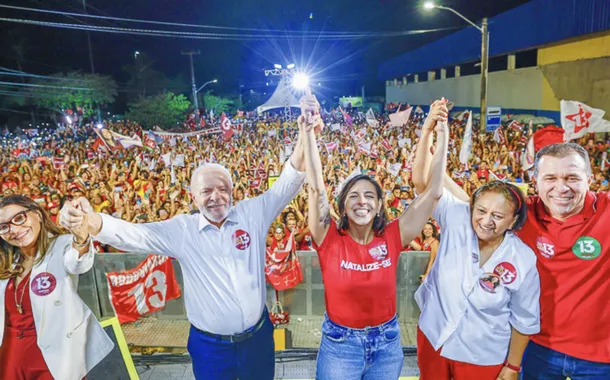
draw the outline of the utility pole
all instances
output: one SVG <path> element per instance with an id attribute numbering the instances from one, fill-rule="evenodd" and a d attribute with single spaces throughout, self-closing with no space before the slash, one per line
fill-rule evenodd
<path id="1" fill-rule="evenodd" d="M 195 78 L 194 70 L 193 55 L 199 55 L 201 51 L 190 51 L 186 52 L 181 52 L 182 55 L 188 55 L 190 59 L 191 73 L 192 86 L 193 98 L 193 104 L 194 104 L 197 121 L 199 121 L 199 107 L 197 97 L 197 88 Z"/>
<path id="2" fill-rule="evenodd" d="M 95 74 L 94 61 L 93 62 L 92 48 L 90 36 L 90 32 L 88 30 L 87 33 L 87 38 L 88 42 L 89 56 L 91 71 L 92 74 Z M 87 14 L 86 1 L 87 0 L 82 0 L 84 13 Z"/>
<path id="3" fill-rule="evenodd" d="M 481 62 L 481 75 L 480 106 L 481 110 L 480 115 L 480 133 L 486 132 L 487 120 L 487 105 L 488 71 L 488 47 L 489 43 L 488 22 L 487 18 L 483 18 L 481 31 L 482 33 Z"/>

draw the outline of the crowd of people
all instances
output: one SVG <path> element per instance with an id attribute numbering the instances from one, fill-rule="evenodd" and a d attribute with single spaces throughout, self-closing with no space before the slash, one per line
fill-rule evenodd
<path id="1" fill-rule="evenodd" d="M 95 210 L 138 223 L 162 220 L 193 211 L 189 196 L 189 181 L 193 170 L 203 162 L 217 162 L 229 168 L 235 185 L 233 199 L 235 204 L 262 193 L 279 173 L 284 161 L 293 149 L 296 133 L 295 125 L 277 116 L 235 119 L 232 123 L 240 125 L 242 130 L 227 141 L 219 134 L 167 138 L 157 144 L 154 150 L 146 150 L 137 146 L 112 152 L 94 146 L 98 136 L 93 125 L 68 126 L 55 130 L 39 130 L 35 136 L 9 134 L 4 136 L 0 164 L 3 169 L 0 182 L 1 196 L 20 194 L 28 196 L 47 209 L 55 221 L 61 205 L 68 199 L 83 196 L 90 200 Z M 372 176 L 383 186 L 389 219 L 396 219 L 415 198 L 411 172 L 414 146 L 420 135 L 423 115 L 414 115 L 404 127 L 391 127 L 386 114 L 378 115 L 379 128 L 369 125 L 360 112 L 352 112 L 352 126 L 346 126 L 343 117 L 332 113 L 323 118 L 329 127 L 319 136 L 326 184 L 333 217 L 337 217 L 337 195 L 341 185 L 349 175 L 356 172 Z M 516 130 L 505 127 L 506 144 L 494 141 L 492 133 L 474 133 L 469 164 L 464 166 L 458 158 L 467 117 L 461 116 L 450 120 L 449 160 L 448 173 L 469 194 L 490 180 L 490 175 L 504 181 L 529 184 L 528 195 L 534 194 L 531 172 L 521 170 L 521 159 L 528 137 L 535 129 Z M 272 230 L 280 226 L 296 233 L 297 248 L 311 250 L 311 239 L 307 227 L 307 192 L 305 188 L 274 223 Z M 603 153 L 610 149 L 609 141 L 588 136 L 579 141 L 590 154 L 594 178 L 591 188 L 595 191 L 608 189 L 609 165 Z M 146 131 L 132 121 L 107 122 L 104 128 L 124 135 L 146 137 Z M 184 156 L 184 162 L 170 164 L 161 157 L 168 153 Z M 358 149 L 353 141 L 361 137 L 371 146 L 365 150 Z M 421 247 L 420 242 L 405 248 Z"/>
<path id="2" fill-rule="evenodd" d="M 208 130 L 184 135 L 145 132 L 132 122 L 117 122 L 103 126 L 67 127 L 28 138 L 5 136 L 3 150 L 2 199 L 0 203 L 0 289 L 6 300 L 0 306 L 5 319 L 0 358 L 2 377 L 80 379 L 111 350 L 112 344 L 77 293 L 74 279 L 92 268 L 96 241 L 101 248 L 166 255 L 179 261 L 183 273 L 186 314 L 191 324 L 188 346 L 196 378 L 273 379 L 274 370 L 273 329 L 266 305 L 265 246 L 274 247 L 285 254 L 286 236 L 316 250 L 320 261 L 327 310 L 317 362 L 317 377 L 327 379 L 363 378 L 399 378 L 403 361 L 397 317 L 396 282 L 398 258 L 403 248 L 430 249 L 436 260 L 427 267 L 415 298 L 421 310 L 418 333 L 418 362 L 422 379 L 517 379 L 523 362 L 523 379 L 564 378 L 602 379 L 610 376 L 607 317 L 608 237 L 604 222 L 607 212 L 607 143 L 590 136 L 577 143 L 544 143 L 526 170 L 520 165 L 523 149 L 535 127 L 508 126 L 501 136 L 472 131 L 462 115 L 450 118 L 447 99 L 435 100 L 425 121 L 420 114 L 403 123 L 362 114 L 321 115 L 319 103 L 310 92 L 301 99 L 301 113 L 295 125 L 277 118 L 235 120 L 235 133 L 224 119 L 219 136 Z M 528 186 L 535 178 L 537 195 L 527 196 L 518 185 Z M 465 162 L 462 139 L 472 146 Z M 43 307 L 52 298 L 55 308 Z"/>

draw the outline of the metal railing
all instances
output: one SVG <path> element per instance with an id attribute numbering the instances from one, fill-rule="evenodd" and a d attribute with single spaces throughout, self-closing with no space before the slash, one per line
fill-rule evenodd
<path id="1" fill-rule="evenodd" d="M 80 276 L 78 290 L 79 295 L 91 309 L 98 319 L 113 317 L 114 311 L 108 295 L 108 286 L 105 273 L 118 272 L 134 268 L 146 258 L 146 254 L 116 253 L 101 253 L 96 256 L 93 270 L 84 275 Z M 292 289 L 285 291 L 280 291 L 280 298 L 285 310 L 291 314 L 291 318 L 304 317 L 320 317 L 324 315 L 325 310 L 324 289 L 319 262 L 316 252 L 310 251 L 298 251 L 304 281 Z M 401 321 L 411 323 L 417 322 L 419 311 L 413 296 L 419 285 L 419 277 L 425 270 L 430 252 L 408 251 L 401 253 L 397 270 L 397 312 Z M 163 320 L 186 320 L 186 313 L 182 296 L 180 298 L 168 301 L 164 309 L 151 314 L 152 317 Z M 176 278 L 179 285 L 183 290 L 183 278 L 179 262 L 173 261 Z M 275 303 L 275 290 L 267 283 L 267 304 L 269 308 Z"/>

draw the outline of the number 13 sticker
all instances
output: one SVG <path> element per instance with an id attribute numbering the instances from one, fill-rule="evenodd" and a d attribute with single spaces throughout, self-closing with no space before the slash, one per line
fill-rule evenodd
<path id="1" fill-rule="evenodd" d="M 595 238 L 586 236 L 582 236 L 575 243 L 572 248 L 573 253 L 579 258 L 585 260 L 593 260 L 597 258 L 601 253 L 601 246 L 599 242 Z"/>

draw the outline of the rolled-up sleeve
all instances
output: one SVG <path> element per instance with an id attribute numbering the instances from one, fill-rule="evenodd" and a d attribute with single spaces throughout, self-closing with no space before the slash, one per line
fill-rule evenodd
<path id="1" fill-rule="evenodd" d="M 67 272 L 71 274 L 78 275 L 88 272 L 94 266 L 95 253 L 95 249 L 92 238 L 89 244 L 89 248 L 86 253 L 79 257 L 80 253 L 72 246 L 72 234 L 67 239 L 67 245 L 64 254 L 64 266 Z"/>
<path id="2" fill-rule="evenodd" d="M 102 218 L 103 223 L 101 232 L 93 238 L 100 242 L 114 247 L 120 250 L 135 253 L 156 254 L 160 254 L 172 257 L 176 257 L 176 253 L 179 252 L 182 245 L 182 240 L 186 238 L 185 234 L 188 230 L 186 225 L 184 216 L 180 215 L 166 221 L 140 224 L 131 223 L 103 214 L 99 214 Z"/>
<path id="3" fill-rule="evenodd" d="M 510 313 L 509 322 L 516 330 L 525 335 L 537 334 L 540 330 L 540 283 L 539 274 L 535 265 L 526 273 L 522 283 L 518 290 L 511 295 L 511 299 L 509 303 Z"/>
<path id="4" fill-rule="evenodd" d="M 299 172 L 294 168 L 288 159 L 278 180 L 264 194 L 257 198 L 253 199 L 257 214 L 263 216 L 262 220 L 265 226 L 269 226 L 290 201 L 295 198 L 304 182 L 305 176 L 304 172 Z"/>

